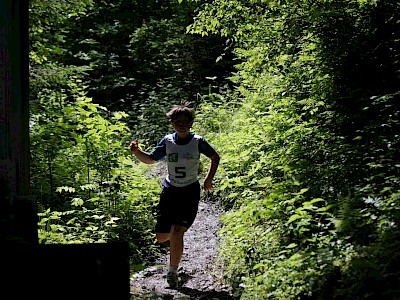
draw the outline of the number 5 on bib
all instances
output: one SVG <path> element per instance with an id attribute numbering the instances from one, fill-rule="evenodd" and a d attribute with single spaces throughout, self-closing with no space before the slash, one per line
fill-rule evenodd
<path id="1" fill-rule="evenodd" d="M 186 174 L 185 167 L 175 167 L 176 178 L 185 178 L 186 176 Z"/>

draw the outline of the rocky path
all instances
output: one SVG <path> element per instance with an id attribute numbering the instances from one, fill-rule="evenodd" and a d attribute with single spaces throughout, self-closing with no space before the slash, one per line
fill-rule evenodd
<path id="1" fill-rule="evenodd" d="M 234 300 L 229 287 L 223 283 L 221 269 L 217 262 L 219 238 L 216 233 L 221 227 L 219 219 L 222 211 L 216 202 L 205 198 L 200 201 L 198 214 L 194 223 L 185 235 L 185 239 L 184 252 L 179 270 L 180 285 L 179 289 L 175 290 L 169 288 L 166 282 L 166 276 L 169 259 L 169 252 L 164 255 L 152 266 L 132 276 L 131 285 L 132 299 L 138 300 L 145 299 L 178 299 L 183 300 L 187 299 L 218 300 Z"/>

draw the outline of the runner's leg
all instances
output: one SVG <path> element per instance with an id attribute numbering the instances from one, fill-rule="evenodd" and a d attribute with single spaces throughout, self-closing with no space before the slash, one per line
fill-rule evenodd
<path id="1" fill-rule="evenodd" d="M 170 265 L 174 267 L 178 267 L 182 257 L 184 245 L 183 238 L 185 232 L 186 232 L 187 228 L 183 226 L 177 225 L 173 225 L 171 229 L 170 236 L 169 235 L 170 245 Z"/>
<path id="2" fill-rule="evenodd" d="M 170 233 L 156 232 L 156 238 L 159 242 L 163 243 L 168 241 L 170 238 Z"/>

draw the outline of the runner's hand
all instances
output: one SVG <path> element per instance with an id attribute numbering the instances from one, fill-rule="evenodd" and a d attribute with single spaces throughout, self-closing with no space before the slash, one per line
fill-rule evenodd
<path id="1" fill-rule="evenodd" d="M 206 179 L 204 182 L 204 189 L 206 192 L 210 192 L 211 191 L 213 187 L 212 182 L 212 180 Z"/>
<path id="2" fill-rule="evenodd" d="M 133 140 L 130 144 L 130 148 L 131 152 L 135 153 L 139 148 L 139 144 L 137 139 Z"/>

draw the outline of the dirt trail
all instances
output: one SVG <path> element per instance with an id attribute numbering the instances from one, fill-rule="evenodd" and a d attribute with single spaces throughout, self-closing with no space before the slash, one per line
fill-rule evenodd
<path id="1" fill-rule="evenodd" d="M 219 238 L 216 232 L 221 229 L 221 224 L 219 220 L 222 210 L 216 202 L 205 198 L 200 201 L 198 214 L 194 223 L 185 235 L 185 239 L 184 252 L 179 270 L 180 288 L 176 290 L 168 288 L 166 281 L 167 268 L 169 261 L 169 252 L 164 255 L 152 266 L 134 275 L 131 282 L 132 299 L 178 299 L 182 300 L 186 299 L 219 300 L 225 299 L 230 300 L 234 299 L 228 286 L 223 283 L 221 268 L 216 261 L 218 253 Z"/>

